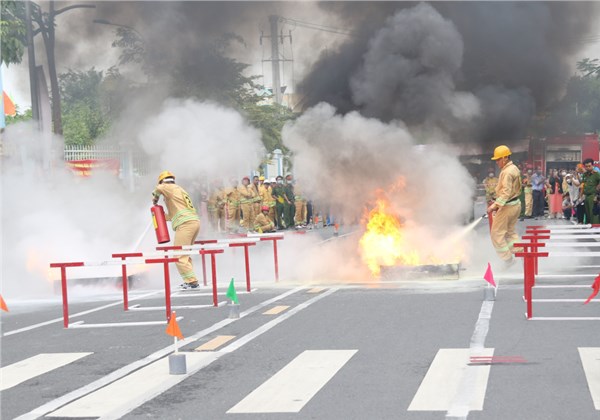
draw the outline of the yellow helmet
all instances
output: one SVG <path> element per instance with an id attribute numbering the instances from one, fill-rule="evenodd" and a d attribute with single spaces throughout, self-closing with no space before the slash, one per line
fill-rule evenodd
<path id="1" fill-rule="evenodd" d="M 174 174 L 169 171 L 164 171 L 160 173 L 158 179 L 158 183 L 159 183 L 165 179 L 170 177 L 175 178 Z"/>
<path id="2" fill-rule="evenodd" d="M 494 151 L 494 154 L 491 160 L 497 160 L 501 158 L 509 156 L 512 154 L 509 148 L 505 145 L 501 145 L 497 147 L 496 147 Z"/>
<path id="3" fill-rule="evenodd" d="M 260 176 L 259 179 L 260 181 L 264 181 L 265 179 L 265 177 L 264 176 Z"/>

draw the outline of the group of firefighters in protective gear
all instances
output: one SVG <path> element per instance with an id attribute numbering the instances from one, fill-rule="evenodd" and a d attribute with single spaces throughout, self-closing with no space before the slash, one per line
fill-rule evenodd
<path id="1" fill-rule="evenodd" d="M 229 186 L 225 187 L 219 181 L 215 181 L 209 194 L 207 203 L 209 224 L 214 231 L 220 232 L 237 233 L 241 227 L 247 231 L 268 232 L 295 227 L 306 227 L 307 219 L 307 199 L 302 193 L 298 185 L 293 179 L 292 175 L 287 175 L 285 179 L 281 176 L 269 180 L 255 175 L 251 181 L 249 177 L 243 177 L 241 186 L 236 179 L 232 179 Z"/>
<path id="2" fill-rule="evenodd" d="M 256 176 L 251 180 L 246 175 L 240 186 L 235 178 L 231 180 L 230 186 L 224 188 L 218 181 L 214 181 L 207 203 L 209 222 L 215 231 L 237 233 L 242 226 L 246 231 L 263 233 L 293 227 L 301 228 L 306 227 L 307 213 L 307 200 L 289 173 L 284 180 L 282 176 L 267 181 L 263 176 Z M 162 171 L 158 178 L 158 184 L 152 194 L 152 202 L 156 205 L 160 197 L 164 198 L 167 209 L 166 219 L 171 221 L 175 233 L 174 246 L 193 245 L 200 229 L 200 220 L 189 194 L 180 186 L 176 184 L 174 174 L 168 171 Z M 190 256 L 181 256 L 176 264 L 178 271 L 184 282 L 181 286 L 184 289 L 199 287 Z"/>

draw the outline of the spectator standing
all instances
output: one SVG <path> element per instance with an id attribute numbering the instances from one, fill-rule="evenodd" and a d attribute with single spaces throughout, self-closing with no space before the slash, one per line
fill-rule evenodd
<path id="1" fill-rule="evenodd" d="M 563 195 L 563 191 L 562 187 L 563 181 L 557 170 L 553 170 L 547 184 L 548 199 L 549 211 L 548 218 L 563 218 L 562 207 Z"/>
<path id="2" fill-rule="evenodd" d="M 532 212 L 532 216 L 535 218 L 543 217 L 544 213 L 544 193 L 543 191 L 545 182 L 545 178 L 542 174 L 541 169 L 537 168 L 535 174 L 531 175 L 532 195 L 533 199 Z"/>
<path id="3" fill-rule="evenodd" d="M 593 210 L 597 193 L 600 187 L 600 173 L 594 170 L 593 159 L 587 159 L 583 161 L 585 171 L 582 178 L 583 184 L 583 190 L 585 210 L 585 216 L 586 218 L 585 223 L 598 224 L 600 223 L 600 217 L 593 214 Z"/>

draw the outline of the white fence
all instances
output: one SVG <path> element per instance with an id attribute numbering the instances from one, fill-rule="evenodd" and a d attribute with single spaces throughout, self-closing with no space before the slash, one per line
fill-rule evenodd
<path id="1" fill-rule="evenodd" d="M 133 174 L 139 176 L 147 174 L 148 166 L 148 158 L 142 151 L 135 149 L 125 149 L 114 146 L 104 146 L 93 145 L 89 146 L 64 146 L 64 161 L 70 161 L 85 160 L 89 159 L 96 160 L 110 159 L 119 161 L 121 174 L 125 174 L 131 170 Z"/>

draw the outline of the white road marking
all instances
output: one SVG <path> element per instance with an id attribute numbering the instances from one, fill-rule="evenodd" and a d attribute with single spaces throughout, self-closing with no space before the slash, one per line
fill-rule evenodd
<path id="1" fill-rule="evenodd" d="M 302 353 L 283 368 L 228 411 L 228 413 L 298 413 L 310 400 L 349 360 L 358 350 L 307 350 Z"/>
<path id="2" fill-rule="evenodd" d="M 600 411 L 600 347 L 579 347 L 578 349 L 590 392 L 595 409 Z"/>
<path id="3" fill-rule="evenodd" d="M 162 358 L 127 376 L 118 380 L 103 388 L 57 410 L 45 416 L 47 417 L 88 417 L 115 418 L 113 412 L 121 407 L 136 402 L 140 404 L 154 396 L 175 385 L 206 365 L 206 361 L 211 361 L 215 359 L 212 353 L 187 352 L 179 354 L 185 354 L 186 358 L 187 374 L 183 375 L 170 375 L 168 358 Z"/>
<path id="4" fill-rule="evenodd" d="M 212 296 L 212 291 L 206 292 L 181 291 L 177 291 L 172 294 L 171 297 L 193 297 L 202 296 L 207 297 Z M 246 291 L 247 290 L 236 291 L 236 294 L 239 295 L 249 294 L 258 290 L 257 288 L 252 288 L 250 292 Z M 222 296 L 226 295 L 226 290 L 217 293 L 217 295 Z M 209 290 L 213 290 L 210 287 Z"/>
<path id="5" fill-rule="evenodd" d="M 195 309 L 214 308 L 214 304 L 204 304 L 202 305 L 174 305 L 170 307 L 173 309 Z M 155 306 L 143 307 L 139 306 L 134 308 L 129 308 L 130 310 L 139 311 L 165 311 L 165 306 Z M 227 304 L 226 300 L 218 303 L 218 307 L 226 305 Z"/>
<path id="6" fill-rule="evenodd" d="M 173 345 L 168 346 L 159 350 L 144 358 L 131 363 L 85 386 L 70 392 L 65 395 L 50 401 L 38 407 L 31 411 L 20 416 L 16 420 L 34 420 L 65 405 L 97 390 L 169 354 L 173 351 Z M 201 331 L 179 342 L 180 347 L 187 345 L 228 325 L 238 320 L 234 319 L 224 319 Z M 304 287 L 297 287 L 265 301 L 241 313 L 240 318 L 244 317 L 290 295 L 305 289 Z M 147 398 L 149 399 L 154 397 L 154 395 Z M 135 407 L 131 407 L 128 412 Z"/>
<path id="7" fill-rule="evenodd" d="M 600 321 L 600 317 L 534 317 L 527 319 L 530 321 Z M 527 314 L 525 314 L 525 317 L 527 317 Z"/>
<path id="8" fill-rule="evenodd" d="M 479 371 L 470 368 L 483 366 L 469 366 L 463 369 L 462 377 L 456 393 L 446 414 L 446 419 L 457 419 L 466 420 L 468 416 L 469 411 L 476 410 L 482 410 L 489 374 L 489 370 L 485 371 Z M 471 339 L 469 351 L 470 356 L 490 356 L 493 354 L 493 349 L 485 349 L 484 346 L 486 337 L 489 330 L 489 324 L 494 304 L 494 301 L 483 301 L 476 325 Z M 490 351 L 492 354 L 485 354 Z"/>
<path id="9" fill-rule="evenodd" d="M 28 331 L 44 326 L 63 321 L 62 317 L 43 322 L 26 327 L 15 330 L 10 331 L 2 334 L 2 336 L 8 336 Z M 107 308 L 123 304 L 122 300 L 116 302 L 88 310 L 80 312 L 75 314 L 69 315 L 69 319 L 78 317 L 102 310 Z M 132 301 L 142 299 L 159 293 L 161 291 L 155 291 L 148 293 L 128 299 L 128 301 Z"/>
<path id="10" fill-rule="evenodd" d="M 448 411 L 447 416 L 453 416 L 453 412 L 458 410 L 463 411 L 482 410 L 491 365 L 483 365 L 479 366 L 469 365 L 472 354 L 471 349 L 440 349 L 436 355 L 407 411 Z M 466 397 L 464 402 L 462 397 L 459 402 L 456 397 L 463 391 L 459 388 L 464 385 L 464 379 L 468 372 L 472 372 L 474 380 L 473 388 L 469 387 L 468 392 L 463 392 Z M 477 354 L 481 356 L 493 356 L 494 349 L 481 349 Z"/>
<path id="11" fill-rule="evenodd" d="M 86 324 L 82 321 L 77 322 L 69 325 L 69 329 L 76 328 L 101 328 L 122 327 L 141 326 L 145 326 L 166 325 L 167 323 L 166 319 L 158 321 L 148 321 L 132 322 L 110 323 L 106 323 Z M 185 317 L 180 316 L 175 318 L 178 321 L 182 320 Z"/>
<path id="12" fill-rule="evenodd" d="M 66 365 L 93 353 L 85 352 L 78 353 L 43 353 L 1 368 L 0 373 L 0 391 L 3 391 L 35 377 Z"/>

